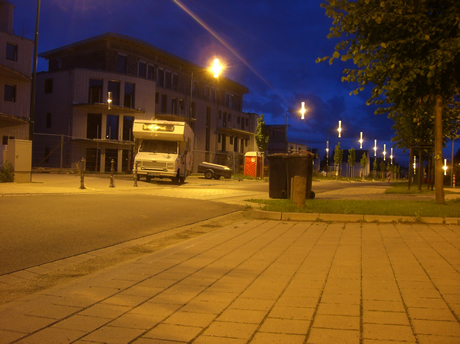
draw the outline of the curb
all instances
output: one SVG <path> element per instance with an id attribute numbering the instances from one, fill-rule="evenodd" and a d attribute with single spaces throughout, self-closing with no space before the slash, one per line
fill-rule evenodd
<path id="1" fill-rule="evenodd" d="M 284 221 L 292 221 L 321 222 L 321 221 L 328 222 L 370 222 L 393 223 L 395 222 L 400 223 L 414 223 L 437 224 L 460 224 L 460 218 L 448 217 L 444 218 L 440 217 L 425 217 L 425 218 L 406 216 L 378 215 L 341 214 L 302 213 L 274 212 L 255 209 L 251 209 L 251 217 L 254 219 L 279 220 Z"/>

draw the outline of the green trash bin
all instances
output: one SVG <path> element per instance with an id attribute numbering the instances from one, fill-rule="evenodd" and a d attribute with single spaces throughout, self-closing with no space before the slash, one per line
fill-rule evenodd
<path id="1" fill-rule="evenodd" d="M 266 156 L 269 162 L 269 198 L 286 199 L 287 197 L 287 188 L 286 167 L 285 158 L 287 154 L 274 154 Z"/>
<path id="2" fill-rule="evenodd" d="M 291 181 L 294 176 L 300 176 L 306 178 L 306 199 L 312 199 L 316 196 L 312 189 L 313 166 L 313 162 L 315 155 L 310 152 L 303 152 L 301 153 L 296 153 L 285 156 L 286 174 L 286 182 L 287 198 L 291 198 Z"/>

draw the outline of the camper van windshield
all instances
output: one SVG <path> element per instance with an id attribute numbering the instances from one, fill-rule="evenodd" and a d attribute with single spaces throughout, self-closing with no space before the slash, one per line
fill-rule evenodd
<path id="1" fill-rule="evenodd" d="M 177 154 L 177 142 L 173 141 L 151 140 L 145 140 L 142 143 L 139 151 L 142 152 L 165 153 L 172 154 Z"/>

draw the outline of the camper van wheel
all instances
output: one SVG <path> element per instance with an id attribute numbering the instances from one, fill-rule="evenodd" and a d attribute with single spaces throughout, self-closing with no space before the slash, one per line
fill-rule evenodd
<path id="1" fill-rule="evenodd" d="M 213 172 L 212 170 L 208 170 L 204 172 L 204 175 L 206 179 L 212 179 L 213 177 Z"/>

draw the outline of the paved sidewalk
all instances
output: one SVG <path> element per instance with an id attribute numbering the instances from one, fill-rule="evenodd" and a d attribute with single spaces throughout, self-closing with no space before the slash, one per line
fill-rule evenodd
<path id="1" fill-rule="evenodd" d="M 460 225 L 326 223 L 288 222 L 255 220 L 241 222 L 168 248 L 18 300 L 0 307 L 0 343 L 305 343 L 460 343 Z"/>

